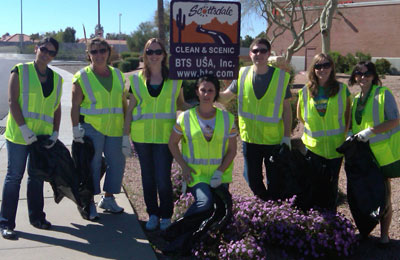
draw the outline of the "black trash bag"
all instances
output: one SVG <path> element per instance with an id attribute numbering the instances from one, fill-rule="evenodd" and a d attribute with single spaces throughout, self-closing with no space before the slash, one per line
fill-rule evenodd
<path id="1" fill-rule="evenodd" d="M 214 202 L 213 204 L 213 208 L 208 211 L 181 218 L 175 222 L 163 233 L 163 237 L 170 242 L 167 247 L 163 250 L 163 254 L 168 255 L 172 255 L 189 256 L 193 247 L 197 241 L 201 241 L 206 244 L 214 243 L 216 238 L 211 238 L 208 234 L 208 232 L 212 232 L 218 230 L 222 233 L 225 228 L 231 220 L 232 216 L 232 198 L 229 192 L 226 188 L 220 186 L 217 188 L 212 190 Z"/>
<path id="2" fill-rule="evenodd" d="M 356 225 L 359 230 L 361 235 L 365 237 L 372 231 L 379 222 L 385 212 L 386 207 L 385 196 L 387 191 L 384 182 L 384 178 L 375 160 L 368 143 L 361 142 L 353 135 L 344 142 L 337 150 L 339 153 L 343 153 L 345 157 L 345 170 L 347 178 L 347 197 L 350 209 Z"/>
<path id="3" fill-rule="evenodd" d="M 289 148 L 286 144 L 282 144 L 284 145 L 277 146 L 277 148 L 269 159 L 270 161 L 270 166 L 268 170 L 268 192 L 270 199 L 275 200 L 284 200 L 293 197 L 293 195 L 301 193 L 301 189 L 299 183 L 299 179 L 300 174 L 298 173 L 299 169 L 294 156 Z"/>
<path id="4" fill-rule="evenodd" d="M 93 202 L 94 192 L 93 179 L 91 174 L 90 165 L 94 155 L 94 148 L 92 140 L 88 136 L 83 136 L 84 143 L 77 142 L 73 141 L 72 146 L 72 157 L 76 170 L 76 177 L 78 181 L 79 185 L 78 189 L 81 200 L 81 206 L 78 206 L 78 209 L 81 215 L 84 219 L 89 219 L 90 209 L 90 204 L 92 200 Z M 102 160 L 101 175 L 101 179 L 105 172 L 107 167 L 105 162 L 105 158 L 103 156 Z"/>
<path id="5" fill-rule="evenodd" d="M 328 159 L 323 158 L 319 156 L 312 154 L 306 154 L 306 160 L 309 162 L 311 183 L 310 191 L 312 195 L 311 207 L 317 209 L 328 210 L 336 212 L 338 188 L 337 189 L 338 178 L 338 174 L 333 171 L 335 170 L 328 167 Z"/>
<path id="6" fill-rule="evenodd" d="M 29 148 L 30 156 L 29 171 L 31 175 L 50 183 L 54 193 L 54 199 L 57 204 L 65 197 L 69 198 L 79 206 L 82 205 L 78 191 L 78 185 L 75 168 L 69 151 L 61 141 L 57 140 L 57 141 L 52 148 L 48 149 L 43 146 L 49 144 L 48 135 L 38 135 L 38 141 L 34 142 Z"/>
<path id="7" fill-rule="evenodd" d="M 287 159 L 289 164 L 289 168 L 292 172 L 294 182 L 293 186 L 297 187 L 295 192 L 296 198 L 294 205 L 300 209 L 306 211 L 313 207 L 314 202 L 313 193 L 312 173 L 313 169 L 309 158 L 304 155 L 298 150 L 295 149 L 291 151 L 290 155 Z"/>

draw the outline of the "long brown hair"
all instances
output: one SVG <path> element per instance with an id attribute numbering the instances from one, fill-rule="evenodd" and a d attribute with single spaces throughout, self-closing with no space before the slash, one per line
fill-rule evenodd
<path id="1" fill-rule="evenodd" d="M 318 90 L 319 84 L 318 79 L 315 73 L 315 69 L 314 68 L 315 64 L 322 62 L 320 61 L 327 60 L 331 65 L 331 72 L 327 81 L 325 85 L 329 87 L 327 93 L 328 97 L 332 97 L 336 95 L 339 91 L 339 89 L 340 83 L 337 81 L 335 71 L 335 66 L 332 58 L 328 55 L 323 53 L 318 53 L 320 54 L 315 55 L 313 60 L 310 65 L 307 72 L 308 77 L 308 81 L 306 85 L 309 90 L 311 97 L 315 98 L 318 94 Z"/>
<path id="2" fill-rule="evenodd" d="M 157 38 L 150 38 L 146 43 L 144 47 L 143 54 L 143 63 L 144 61 L 143 75 L 145 76 L 146 80 L 150 79 L 151 75 L 151 71 L 149 66 L 148 63 L 148 58 L 146 52 L 146 51 L 152 43 L 158 43 L 163 51 L 164 57 L 161 63 L 161 71 L 163 79 L 169 78 L 168 77 L 169 71 L 167 65 L 167 53 L 165 47 L 161 41 Z"/>

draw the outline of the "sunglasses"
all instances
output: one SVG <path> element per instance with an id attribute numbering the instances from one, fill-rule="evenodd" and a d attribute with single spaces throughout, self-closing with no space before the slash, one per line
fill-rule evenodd
<path id="1" fill-rule="evenodd" d="M 323 68 L 323 69 L 327 69 L 331 68 L 331 66 L 330 62 L 326 62 L 324 63 L 315 64 L 314 66 L 314 69 L 319 70 Z"/>
<path id="2" fill-rule="evenodd" d="M 258 54 L 258 53 L 262 54 L 266 54 L 268 51 L 268 49 L 253 49 L 250 51 L 254 54 Z"/>
<path id="3" fill-rule="evenodd" d="M 107 52 L 107 49 L 103 48 L 101 49 L 95 50 L 91 50 L 90 53 L 92 55 L 96 55 L 98 53 L 103 54 Z"/>
<path id="4" fill-rule="evenodd" d="M 151 55 L 155 54 L 156 55 L 162 55 L 163 53 L 162 49 L 157 49 L 155 50 L 149 49 L 146 50 L 146 55 Z"/>
<path id="5" fill-rule="evenodd" d="M 360 71 L 356 71 L 355 74 L 357 76 L 364 77 L 362 76 L 367 77 L 372 76 L 372 72 L 368 71 L 364 72 L 364 73 Z"/>
<path id="6" fill-rule="evenodd" d="M 43 46 L 41 47 L 39 47 L 40 52 L 47 53 L 49 56 L 54 57 L 56 56 L 57 52 L 52 50 L 50 50 L 47 48 Z"/>

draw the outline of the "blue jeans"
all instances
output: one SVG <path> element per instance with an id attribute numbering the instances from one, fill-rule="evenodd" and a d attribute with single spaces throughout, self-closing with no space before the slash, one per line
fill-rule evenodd
<path id="1" fill-rule="evenodd" d="M 14 229 L 16 225 L 15 221 L 19 198 L 20 185 L 24 174 L 27 160 L 29 153 L 28 146 L 13 143 L 7 140 L 6 143 L 7 147 L 8 161 L 7 173 L 6 175 L 2 193 L 3 199 L 1 204 L 0 221 L 0 227 Z M 46 219 L 43 210 L 44 206 L 43 189 L 43 180 L 38 179 L 33 176 L 30 176 L 29 167 L 28 168 L 27 197 L 29 219 L 31 223 Z M 29 166 L 30 160 L 29 159 L 28 164 Z"/>
<path id="2" fill-rule="evenodd" d="M 184 216 L 185 217 L 202 212 L 209 210 L 213 205 L 213 198 L 210 185 L 206 183 L 199 183 L 190 188 L 190 192 L 191 192 L 195 199 L 195 201 L 189 208 L 186 212 Z M 224 184 L 220 184 L 227 189 L 229 188 L 229 184 L 225 183 Z"/>
<path id="3" fill-rule="evenodd" d="M 270 163 L 269 159 L 272 154 L 278 145 L 263 145 L 243 142 L 244 169 L 244 177 L 248 183 L 250 188 L 255 195 L 263 200 L 268 200 L 270 197 L 268 193 L 267 189 L 263 181 L 263 173 L 262 168 L 264 163 L 266 169 L 267 181 L 268 183 L 269 168 L 271 163 Z M 247 179 L 245 178 L 247 174 Z"/>
<path id="4" fill-rule="evenodd" d="M 155 215 L 164 219 L 171 218 L 173 213 L 172 185 L 171 178 L 171 167 L 173 158 L 167 144 L 138 143 L 134 141 L 134 147 L 138 154 L 141 170 L 142 182 L 145 202 L 147 209 L 147 213 L 150 215 Z M 161 203 L 158 206 L 158 201 L 157 196 Z"/>
<path id="5" fill-rule="evenodd" d="M 85 130 L 85 136 L 88 136 L 93 142 L 95 152 L 91 163 L 92 179 L 93 177 L 94 194 L 98 194 L 101 193 L 100 183 L 101 171 L 101 163 L 103 152 L 107 166 L 103 190 L 108 193 L 116 194 L 120 192 L 125 166 L 125 157 L 122 153 L 122 137 L 114 137 L 106 136 L 96 130 L 90 124 L 84 123 L 81 125 Z"/>

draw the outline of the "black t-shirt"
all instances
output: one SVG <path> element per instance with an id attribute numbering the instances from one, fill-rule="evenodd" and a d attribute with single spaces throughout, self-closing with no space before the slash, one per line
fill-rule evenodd
<path id="1" fill-rule="evenodd" d="M 47 79 L 45 82 L 41 82 L 43 95 L 45 97 L 49 97 L 52 92 L 54 88 L 54 79 L 53 81 L 54 76 L 53 71 L 49 68 L 48 67 L 46 74 L 47 72 Z M 19 73 L 18 68 L 19 67 L 15 67 L 11 72 L 12 73 L 14 72 L 18 74 Z"/>
<path id="2" fill-rule="evenodd" d="M 158 85 L 150 85 L 150 81 L 147 81 L 146 83 L 149 94 L 153 97 L 158 97 L 160 94 L 163 87 L 164 80 Z M 129 93 L 133 93 L 132 90 L 132 88 L 129 88 Z"/>

